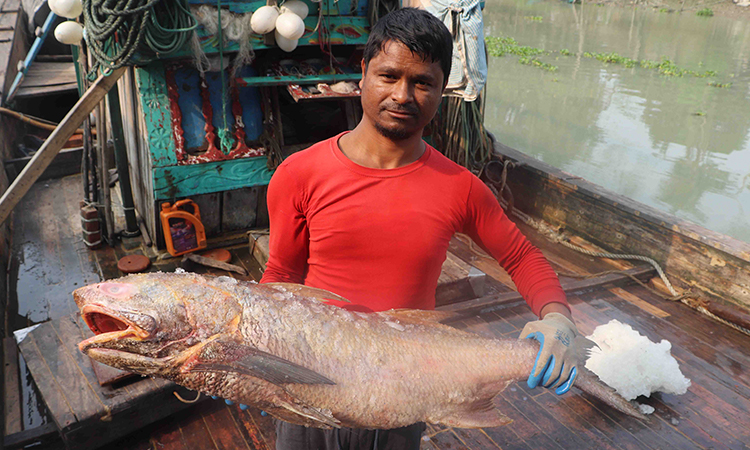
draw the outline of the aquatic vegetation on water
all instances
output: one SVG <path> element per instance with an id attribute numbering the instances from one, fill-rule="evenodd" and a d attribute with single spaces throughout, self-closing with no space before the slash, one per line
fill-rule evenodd
<path id="1" fill-rule="evenodd" d="M 524 17 L 526 20 L 538 22 L 542 22 L 543 20 L 542 16 L 526 16 Z"/>
<path id="2" fill-rule="evenodd" d="M 520 45 L 515 39 L 508 37 L 497 37 L 489 36 L 484 39 L 487 46 L 488 53 L 493 56 L 501 57 L 507 54 L 512 54 L 518 56 L 530 57 L 550 53 L 541 49 L 527 46 Z"/>
<path id="3" fill-rule="evenodd" d="M 630 68 L 635 66 L 638 62 L 638 61 L 625 57 L 613 52 L 607 53 L 600 53 L 584 52 L 583 56 L 588 58 L 592 58 L 596 59 L 605 63 L 611 63 L 624 65 L 626 67 Z"/>
<path id="4" fill-rule="evenodd" d="M 731 87 L 732 83 L 721 83 L 713 81 L 708 82 L 708 84 L 709 86 L 721 88 L 726 88 Z"/>
<path id="5" fill-rule="evenodd" d="M 522 57 L 519 59 L 519 63 L 526 65 L 534 66 L 546 71 L 553 72 L 557 71 L 558 67 L 548 63 L 543 62 L 535 58 Z"/>
<path id="6" fill-rule="evenodd" d="M 541 61 L 534 56 L 556 53 L 565 56 L 571 56 L 576 54 L 567 49 L 563 49 L 557 52 L 553 51 L 548 51 L 533 47 L 521 45 L 514 39 L 510 37 L 501 37 L 487 36 L 485 40 L 488 53 L 493 56 L 500 57 L 509 54 L 520 56 L 519 63 L 536 67 L 551 72 L 557 71 L 559 67 Z M 639 66 L 643 68 L 657 70 L 661 75 L 679 77 L 686 75 L 702 78 L 717 76 L 717 71 L 710 70 L 700 72 L 679 67 L 671 60 L 665 57 L 661 61 L 643 60 L 638 60 L 623 56 L 615 52 L 602 53 L 594 52 L 584 52 L 580 55 L 587 58 L 595 59 L 607 64 L 618 64 L 628 68 Z M 718 83 L 710 85 L 718 87 L 729 87 Z M 703 66 L 702 62 L 698 65 Z"/>
<path id="7" fill-rule="evenodd" d="M 699 10 L 696 13 L 697 16 L 704 17 L 711 17 L 715 14 L 711 8 L 704 8 Z"/>

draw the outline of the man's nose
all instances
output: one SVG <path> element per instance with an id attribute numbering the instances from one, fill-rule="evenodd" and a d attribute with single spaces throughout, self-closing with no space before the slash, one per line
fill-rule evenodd
<path id="1" fill-rule="evenodd" d="M 394 87 L 391 96 L 394 101 L 400 104 L 404 104 L 409 103 L 413 101 L 413 86 L 406 80 L 401 80 L 394 85 Z"/>

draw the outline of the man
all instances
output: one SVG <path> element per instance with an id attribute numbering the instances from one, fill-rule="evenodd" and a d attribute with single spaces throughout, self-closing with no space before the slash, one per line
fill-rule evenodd
<path id="1" fill-rule="evenodd" d="M 289 157 L 277 170 L 268 189 L 268 203 L 271 227 L 270 258 L 262 282 L 293 282 L 330 290 L 352 301 L 341 307 L 362 311 L 379 311 L 397 308 L 434 309 L 436 285 L 451 237 L 457 232 L 463 232 L 496 258 L 512 277 L 518 289 L 541 320 L 528 324 L 521 335 L 537 339 L 543 344 L 528 383 L 532 388 L 539 384 L 565 392 L 574 381 L 576 363 L 571 344 L 576 332 L 564 294 L 555 274 L 540 251 L 531 245 L 504 213 L 489 189 L 474 175 L 446 158 L 421 139 L 422 131 L 437 111 L 451 68 L 452 37 L 440 20 L 421 10 L 404 7 L 381 18 L 373 28 L 363 55 L 361 90 L 363 118 L 353 131 L 341 134 Z M 393 430 L 319 430 L 278 422 L 277 449 L 334 449 L 343 448 L 418 449 L 424 423 Z"/>

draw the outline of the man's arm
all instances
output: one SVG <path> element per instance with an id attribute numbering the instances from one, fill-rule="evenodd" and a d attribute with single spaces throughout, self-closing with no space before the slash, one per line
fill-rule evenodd
<path id="1" fill-rule="evenodd" d="M 306 218 L 303 209 L 303 193 L 298 187 L 296 180 L 289 172 L 283 163 L 278 167 L 269 184 L 267 198 L 270 225 L 269 248 L 269 261 L 260 283 L 269 282 L 285 282 L 302 284 L 305 278 L 307 266 L 309 235 Z"/>
<path id="2" fill-rule="evenodd" d="M 540 385 L 554 389 L 558 395 L 567 392 L 575 380 L 578 365 L 574 344 L 577 332 L 565 294 L 554 271 L 542 253 L 528 241 L 506 215 L 489 189 L 474 176 L 472 187 L 465 230 L 480 246 L 491 254 L 509 273 L 520 293 L 540 320 L 527 323 L 519 337 L 534 339 L 540 341 L 540 349 L 527 383 L 531 389 Z"/>

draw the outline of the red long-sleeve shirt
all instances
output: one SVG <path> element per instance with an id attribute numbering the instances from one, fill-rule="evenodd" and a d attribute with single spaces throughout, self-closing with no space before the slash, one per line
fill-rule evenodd
<path id="1" fill-rule="evenodd" d="M 508 218 L 489 189 L 474 175 L 429 146 L 419 160 L 400 168 L 383 170 L 360 166 L 348 159 L 337 146 L 339 135 L 290 156 L 277 169 L 268 187 L 268 205 L 271 229 L 269 262 L 261 282 L 292 282 L 329 290 L 350 300 L 344 307 L 362 311 L 378 311 L 401 308 L 434 309 L 436 285 L 451 237 L 457 232 L 466 233 L 508 271 L 519 291 L 536 314 L 549 302 L 568 304 L 557 277 L 542 253 L 531 244 Z"/>

